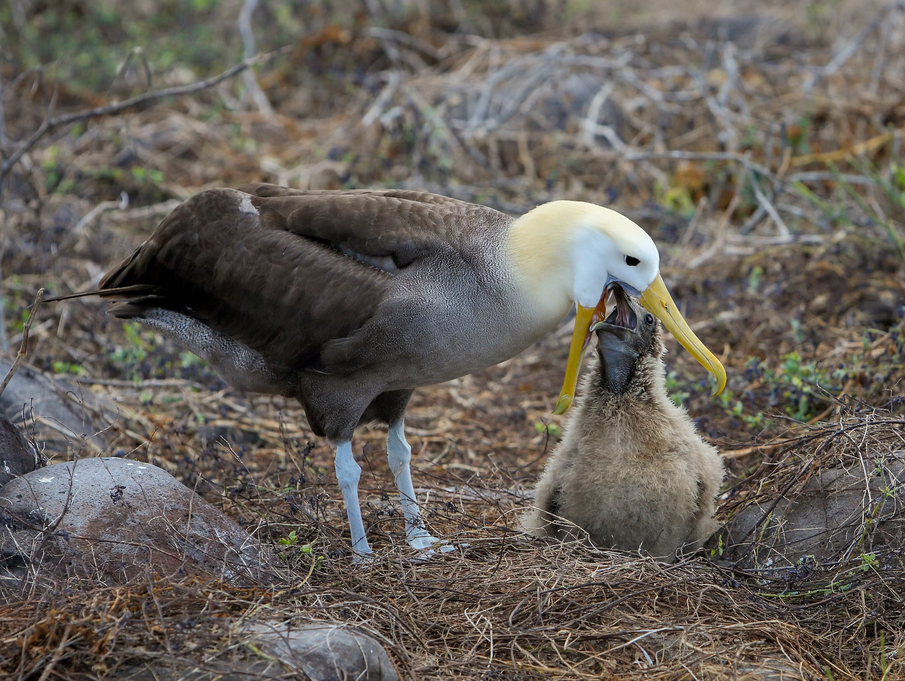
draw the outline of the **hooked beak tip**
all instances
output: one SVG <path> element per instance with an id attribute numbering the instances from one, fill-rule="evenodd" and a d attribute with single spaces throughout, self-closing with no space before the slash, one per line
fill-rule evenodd
<path id="1" fill-rule="evenodd" d="M 570 407 L 574 398 L 570 395 L 566 394 L 561 394 L 558 399 L 557 403 L 552 413 L 556 415 L 560 415 L 565 413 Z"/>
<path id="2" fill-rule="evenodd" d="M 725 369 L 717 357 L 701 342 L 688 325 L 680 313 L 663 281 L 662 276 L 658 275 L 649 288 L 642 293 L 640 301 L 643 306 L 658 318 L 680 344 L 706 369 L 716 378 L 716 385 L 713 396 L 720 394 L 726 386 L 727 378 Z"/>

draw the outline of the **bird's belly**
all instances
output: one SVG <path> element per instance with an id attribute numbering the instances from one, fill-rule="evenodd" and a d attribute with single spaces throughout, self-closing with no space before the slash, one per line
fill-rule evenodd
<path id="1" fill-rule="evenodd" d="M 263 356 L 245 345 L 230 338 L 189 316 L 160 308 L 153 308 L 135 320 L 157 330 L 181 347 L 192 352 L 208 362 L 225 382 L 239 390 L 275 394 L 287 394 L 292 385 L 288 379 L 268 365 Z"/>
<path id="2" fill-rule="evenodd" d="M 419 386 L 446 382 L 490 367 L 513 357 L 529 347 L 552 329 L 547 326 L 510 312 L 477 310 L 478 314 L 468 315 L 452 315 L 436 318 L 434 324 L 418 338 L 406 343 L 408 357 L 394 365 L 392 389 L 411 389 Z"/>

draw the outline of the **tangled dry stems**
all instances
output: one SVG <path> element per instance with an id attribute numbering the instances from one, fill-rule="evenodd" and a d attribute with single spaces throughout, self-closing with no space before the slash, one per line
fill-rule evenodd
<path id="1" fill-rule="evenodd" d="M 882 652 L 875 643 L 882 630 L 890 650 L 901 650 L 905 585 L 901 546 L 887 547 L 869 570 L 841 555 L 804 571 L 748 571 L 693 558 L 671 565 L 582 545 L 531 539 L 517 532 L 517 517 L 529 501 L 524 493 L 499 491 L 499 480 L 487 481 L 485 487 L 450 487 L 447 479 L 430 486 L 429 526 L 458 545 L 457 551 L 419 562 L 403 544 L 401 516 L 380 489 L 366 503 L 378 554 L 365 565 L 350 566 L 345 539 L 333 529 L 342 524 L 341 505 L 329 502 L 331 484 L 315 476 L 313 482 L 279 488 L 236 486 L 226 492 L 242 514 L 255 513 L 261 538 L 281 537 L 303 517 L 311 536 L 284 543 L 273 568 L 280 576 L 273 585 L 243 586 L 153 576 L 117 587 L 54 580 L 38 573 L 29 583 L 4 587 L 6 634 L 0 654 L 4 670 L 23 678 L 53 662 L 62 678 L 86 678 L 139 663 L 182 665 L 221 664 L 252 653 L 243 643 L 241 624 L 256 619 L 287 621 L 327 620 L 358 625 L 385 643 L 399 665 L 415 679 L 506 678 L 673 678 L 683 670 L 700 678 L 742 678 L 769 663 L 807 679 L 830 671 L 835 678 L 852 678 L 877 665 Z M 813 470 L 902 453 L 902 419 L 871 410 L 801 435 L 736 487 L 734 500 L 723 507 L 724 515 L 756 499 L 792 498 Z M 215 464 L 234 471 L 234 462 L 218 456 Z M 901 507 L 890 520 L 902 520 Z"/>

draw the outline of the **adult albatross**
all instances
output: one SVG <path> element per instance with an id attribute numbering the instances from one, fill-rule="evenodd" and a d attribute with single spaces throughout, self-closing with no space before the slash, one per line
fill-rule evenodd
<path id="1" fill-rule="evenodd" d="M 554 411 L 562 414 L 573 401 L 581 359 L 591 324 L 602 316 L 609 287 L 616 285 L 639 299 L 716 378 L 718 391 L 725 385 L 725 370 L 684 322 L 659 274 L 659 254 L 651 238 L 631 220 L 609 209 L 583 202 L 553 201 L 515 219 L 490 208 L 424 192 L 397 190 L 301 191 L 261 183 L 240 188 L 205 190 L 179 205 L 136 251 L 104 277 L 97 290 L 64 297 L 96 294 L 114 301 L 110 313 L 148 325 L 209 362 L 226 382 L 240 389 L 294 397 L 302 404 L 312 430 L 336 447 L 335 468 L 349 519 L 353 552 L 370 554 L 357 495 L 361 469 L 352 456 L 351 440 L 357 424 L 374 420 L 388 423 L 387 454 L 404 510 L 407 542 L 421 550 L 438 541 L 423 528 L 410 473 L 411 449 L 404 436 L 403 414 L 414 388 L 463 376 L 516 355 L 559 325 L 575 304 L 577 310 L 563 389 Z"/>

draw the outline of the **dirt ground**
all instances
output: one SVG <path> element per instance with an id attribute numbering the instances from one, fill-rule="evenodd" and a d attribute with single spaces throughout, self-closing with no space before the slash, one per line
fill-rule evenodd
<path id="1" fill-rule="evenodd" d="M 791 490 L 787 478 L 846 456 L 868 458 L 902 449 L 905 292 L 905 5 L 879 2 L 708 3 L 613 3 L 610 12 L 571 2 L 500 2 L 481 12 L 470 3 L 365 3 L 384 10 L 346 12 L 343 3 L 277 4 L 256 14 L 260 51 L 289 46 L 254 69 L 268 108 L 253 98 L 241 74 L 206 89 L 67 122 L 60 117 L 123 101 L 148 90 L 144 71 L 154 69 L 154 87 L 179 87 L 219 73 L 242 58 L 234 22 L 241 2 L 198 3 L 227 48 L 223 62 L 159 64 L 151 41 L 102 88 L 64 59 L 34 70 L 15 22 L 45 23 L 30 40 L 49 40 L 53 26 L 96 20 L 87 3 L 13 2 L 19 10 L 0 10 L 2 90 L 0 284 L 9 358 L 19 346 L 28 309 L 38 288 L 61 294 L 86 289 L 137 246 L 176 203 L 204 188 L 262 181 L 314 188 L 390 186 L 431 190 L 517 213 L 554 197 L 587 200 L 620 209 L 650 232 L 661 251 L 664 278 L 690 324 L 727 367 L 728 389 L 712 398 L 707 373 L 671 339 L 668 343 L 669 390 L 726 458 L 729 474 L 720 500 L 723 520 L 746 504 Z M 0 586 L 0 670 L 17 679 L 111 679 L 125 665 L 229 660 L 243 652 L 230 623 L 263 612 L 288 619 L 328 619 L 359 624 L 385 644 L 403 678 L 454 679 L 905 678 L 905 585 L 901 545 L 856 562 L 828 562 L 812 572 L 771 578 L 707 555 L 667 566 L 635 556 L 525 538 L 517 519 L 531 503 L 530 490 L 567 421 L 551 413 L 563 377 L 570 324 L 520 355 L 479 373 L 415 392 L 406 417 L 416 487 L 430 529 L 460 548 L 428 562 L 412 562 L 385 454 L 385 431 L 362 427 L 356 437 L 365 523 L 377 558 L 366 567 L 352 567 L 344 511 L 327 444 L 312 435 L 298 403 L 231 390 L 205 365 L 151 333 L 108 317 L 99 301 L 82 300 L 41 307 L 32 327 L 27 362 L 115 405 L 97 421 L 104 452 L 160 465 L 278 551 L 283 585 L 254 587 L 157 577 L 124 586 L 57 581 Z M 53 462 L 102 453 L 88 440 L 69 437 L 39 420 L 29 432 Z M 287 39 L 277 27 L 281 6 L 295 11 L 304 27 Z M 10 160 L 49 115 L 56 123 L 13 164 Z M 833 449 L 854 432 L 863 436 L 852 452 Z M 51 25 L 49 11 L 75 22 Z"/>

